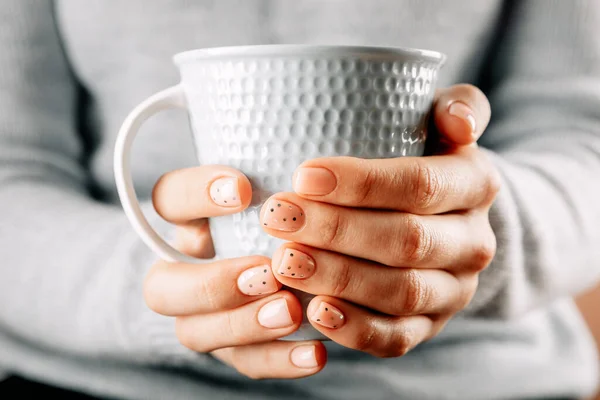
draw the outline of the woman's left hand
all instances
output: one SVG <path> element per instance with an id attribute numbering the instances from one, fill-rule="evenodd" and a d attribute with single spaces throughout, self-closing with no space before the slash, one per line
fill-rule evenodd
<path id="1" fill-rule="evenodd" d="M 278 193 L 268 200 L 261 211 L 261 225 L 271 235 L 289 241 L 274 254 L 272 266 L 275 275 L 284 285 L 317 295 L 310 304 L 306 313 L 314 327 L 341 345 L 383 357 L 401 356 L 420 343 L 436 335 L 453 315 L 468 305 L 477 287 L 479 273 L 489 264 L 495 253 L 495 237 L 489 223 L 488 212 L 499 189 L 498 174 L 491 163 L 475 143 L 487 125 L 490 115 L 490 106 L 484 94 L 472 86 L 459 85 L 439 91 L 433 111 L 435 122 L 445 148 L 444 153 L 425 157 L 408 157 L 370 160 L 346 157 L 315 159 L 302 164 L 294 175 L 294 193 Z"/>

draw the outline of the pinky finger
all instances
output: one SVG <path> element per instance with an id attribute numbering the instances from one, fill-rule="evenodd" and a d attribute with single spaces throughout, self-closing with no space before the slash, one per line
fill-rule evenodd
<path id="1" fill-rule="evenodd" d="M 287 341 L 275 341 L 266 343 L 219 349 L 210 353 L 216 358 L 236 369 L 240 373 L 252 379 L 288 379 L 305 377 L 316 374 L 326 365 L 327 355 L 324 345 L 318 341 L 297 342 Z"/>
<path id="2" fill-rule="evenodd" d="M 325 335 L 342 346 L 368 353 L 377 357 L 399 357 L 404 355 L 422 342 L 432 337 L 438 329 L 441 324 L 424 315 L 401 317 L 383 315 L 335 298 L 327 296 L 318 296 L 311 300 L 307 309 L 307 314 L 313 326 Z"/>

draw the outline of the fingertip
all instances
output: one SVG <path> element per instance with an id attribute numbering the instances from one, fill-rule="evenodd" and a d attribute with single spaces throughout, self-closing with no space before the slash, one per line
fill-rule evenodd
<path id="1" fill-rule="evenodd" d="M 248 178 L 241 172 L 237 171 L 238 172 L 237 181 L 238 185 L 238 189 L 240 196 L 241 201 L 241 205 L 245 210 L 249 206 L 252 199 L 252 186 Z"/>
<path id="2" fill-rule="evenodd" d="M 473 111 L 465 104 L 459 101 L 453 101 L 436 109 L 435 122 L 438 131 L 448 140 L 459 145 L 468 145 L 477 141 L 478 137 L 477 125 Z"/>
<path id="3" fill-rule="evenodd" d="M 305 342 L 293 348 L 290 354 L 290 362 L 296 367 L 305 370 L 312 370 L 311 374 L 319 372 L 325 365 L 327 361 L 327 352 L 325 347 L 321 342 L 315 341 L 310 342 Z"/>
<path id="4" fill-rule="evenodd" d="M 286 302 L 290 316 L 295 325 L 299 326 L 303 319 L 303 315 L 302 306 L 298 298 L 288 291 L 281 291 L 282 294 L 286 301 Z M 280 285 L 282 284 L 277 281 Z"/>
<path id="5" fill-rule="evenodd" d="M 325 346 L 322 342 L 318 341 L 314 343 L 315 347 L 315 357 L 317 364 L 321 368 L 325 366 L 328 360 L 328 356 L 326 347 Z"/>

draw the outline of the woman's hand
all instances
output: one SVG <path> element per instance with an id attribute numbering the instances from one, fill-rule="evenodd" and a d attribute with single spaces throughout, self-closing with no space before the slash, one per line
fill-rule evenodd
<path id="1" fill-rule="evenodd" d="M 253 256 L 243 258 L 224 260 L 202 265 L 191 265 L 161 261 L 153 266 L 145 281 L 145 299 L 150 308 L 161 314 L 176 317 L 176 334 L 182 344 L 195 351 L 212 354 L 217 358 L 235 368 L 241 373 L 253 378 L 296 378 L 315 374 L 323 368 L 327 356 L 323 345 L 317 341 L 304 342 L 274 341 L 297 330 L 302 318 L 301 306 L 297 298 L 287 291 L 281 291 L 281 285 L 274 277 L 270 268 L 271 260 L 265 257 Z M 251 199 L 251 186 L 247 178 L 238 171 L 224 167 L 204 166 L 172 172 L 161 178 L 155 187 L 153 197 L 155 209 L 165 219 L 177 225 L 177 248 L 186 254 L 201 258 L 214 256 L 206 218 L 240 212 L 247 207 Z"/>
<path id="2" fill-rule="evenodd" d="M 479 274 L 489 263 L 495 254 L 495 237 L 488 220 L 488 212 L 499 188 L 499 179 L 493 165 L 474 143 L 489 122 L 490 110 L 486 97 L 472 86 L 461 85 L 440 91 L 434 109 L 434 120 L 443 140 L 445 154 L 433 156 L 367 160 L 345 157 L 310 160 L 300 166 L 294 176 L 294 193 L 279 193 L 267 201 L 261 211 L 261 224 L 269 234 L 290 241 L 277 251 L 273 258 L 272 268 L 278 279 L 287 286 L 318 295 L 310 303 L 307 314 L 314 327 L 341 345 L 384 357 L 402 355 L 420 343 L 436 335 L 453 315 L 467 306 L 476 290 Z"/>

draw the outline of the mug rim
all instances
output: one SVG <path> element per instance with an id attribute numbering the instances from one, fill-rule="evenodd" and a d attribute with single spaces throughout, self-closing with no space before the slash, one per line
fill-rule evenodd
<path id="1" fill-rule="evenodd" d="M 222 57 L 241 58 L 245 57 L 294 56 L 316 55 L 321 52 L 331 56 L 365 56 L 370 57 L 399 56 L 417 61 L 423 61 L 434 62 L 441 66 L 447 58 L 445 54 L 437 51 L 416 48 L 402 47 L 370 46 L 340 45 L 319 45 L 297 44 L 269 44 L 263 45 L 225 46 L 201 48 L 179 52 L 173 56 L 173 62 L 178 65 L 191 61 Z"/>

